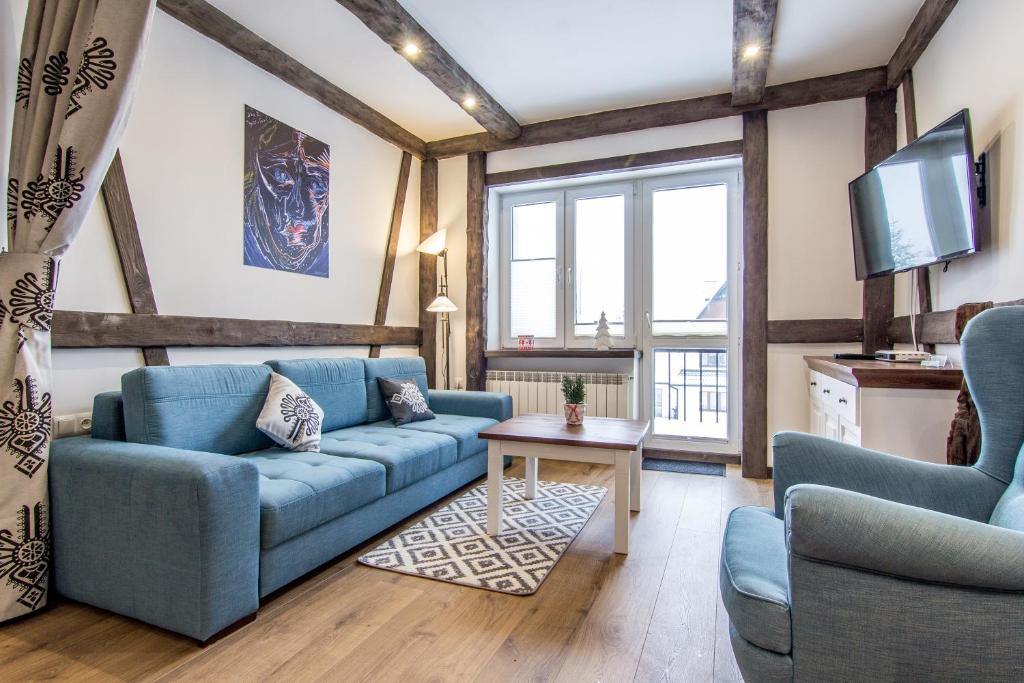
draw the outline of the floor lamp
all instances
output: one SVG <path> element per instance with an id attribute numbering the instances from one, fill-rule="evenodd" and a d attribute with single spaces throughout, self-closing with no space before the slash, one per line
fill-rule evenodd
<path id="1" fill-rule="evenodd" d="M 449 313 L 459 310 L 448 296 L 447 265 L 446 230 L 440 230 L 421 242 L 417 249 L 419 253 L 436 256 L 441 260 L 442 268 L 438 294 L 434 300 L 426 307 L 426 311 L 440 314 L 442 333 L 442 369 L 443 389 L 450 389 L 450 365 L 449 360 L 450 338 L 450 324 Z"/>

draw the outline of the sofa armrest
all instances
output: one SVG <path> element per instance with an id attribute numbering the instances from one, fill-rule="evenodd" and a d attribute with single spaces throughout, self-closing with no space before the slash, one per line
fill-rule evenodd
<path id="1" fill-rule="evenodd" d="M 55 586 L 65 596 L 205 641 L 224 628 L 258 610 L 259 518 L 258 472 L 253 464 L 237 457 L 132 443 L 82 437 L 56 440 L 52 443 L 49 470 Z"/>
<path id="2" fill-rule="evenodd" d="M 786 498 L 786 537 L 790 553 L 801 558 L 913 580 L 991 590 L 1024 591 L 1024 533 L 946 514 L 893 502 L 854 492 L 817 485 L 799 485 L 790 489 Z"/>
<path id="3" fill-rule="evenodd" d="M 490 418 L 499 421 L 509 420 L 512 416 L 512 397 L 507 394 L 492 392 L 444 390 L 430 390 L 428 399 L 431 409 L 438 413 Z"/>
<path id="4" fill-rule="evenodd" d="M 773 483 L 776 515 L 782 517 L 784 510 L 784 498 L 788 489 L 799 484 L 818 484 L 862 493 L 879 498 L 946 513 L 979 521 L 987 521 L 1006 485 L 975 468 L 929 463 L 870 450 L 799 432 L 781 432 L 773 435 Z"/>

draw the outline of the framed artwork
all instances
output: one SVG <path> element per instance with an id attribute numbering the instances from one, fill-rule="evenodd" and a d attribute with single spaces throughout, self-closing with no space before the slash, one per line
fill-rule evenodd
<path id="1" fill-rule="evenodd" d="M 321 277 L 329 277 L 329 195 L 330 149 L 328 145 L 251 107 L 245 106 L 243 252 L 245 265 Z"/>

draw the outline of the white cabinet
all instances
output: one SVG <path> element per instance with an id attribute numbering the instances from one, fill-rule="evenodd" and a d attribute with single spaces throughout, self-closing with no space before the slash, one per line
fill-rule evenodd
<path id="1" fill-rule="evenodd" d="M 915 366 L 869 361 L 843 362 L 828 358 L 808 357 L 807 387 L 809 398 L 809 428 L 811 433 L 840 442 L 920 460 L 945 463 L 946 440 L 956 407 L 960 373 L 952 369 L 931 371 Z"/>

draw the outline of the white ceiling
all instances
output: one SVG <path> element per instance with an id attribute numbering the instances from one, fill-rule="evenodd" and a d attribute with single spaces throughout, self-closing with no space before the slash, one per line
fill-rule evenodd
<path id="1" fill-rule="evenodd" d="M 431 33 L 476 80 L 522 124 L 628 106 L 727 92 L 731 82 L 732 0 L 401 0 L 404 7 Z M 304 64 L 427 141 L 482 131 L 479 125 L 334 0 L 210 0 L 213 4 Z M 780 0 L 768 83 L 772 84 L 886 64 L 923 0 Z"/>

